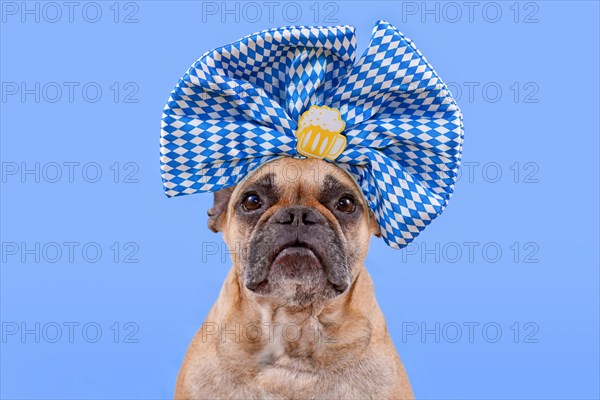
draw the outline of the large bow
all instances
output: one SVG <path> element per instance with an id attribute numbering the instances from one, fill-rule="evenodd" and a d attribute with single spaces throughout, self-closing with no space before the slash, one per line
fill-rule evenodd
<path id="1" fill-rule="evenodd" d="M 296 136 L 300 117 L 313 105 L 326 106 L 338 111 L 345 126 L 343 133 L 348 144 L 333 162 L 353 176 L 360 187 L 379 224 L 384 241 L 393 248 L 402 248 L 415 238 L 445 207 L 453 191 L 461 156 L 463 137 L 462 114 L 447 88 L 411 41 L 387 22 L 380 21 L 374 26 L 369 47 L 355 65 L 356 42 L 354 28 L 349 26 L 323 27 L 287 27 L 267 30 L 253 34 L 233 43 L 208 52 L 192 65 L 171 93 L 162 118 L 161 147 L 162 174 L 166 195 L 171 196 L 212 191 L 233 185 L 259 166 L 280 156 L 299 156 Z"/>

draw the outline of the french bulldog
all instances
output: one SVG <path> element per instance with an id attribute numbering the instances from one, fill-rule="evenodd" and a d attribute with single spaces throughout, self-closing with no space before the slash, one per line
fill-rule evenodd
<path id="1" fill-rule="evenodd" d="M 220 190 L 214 194 L 214 205 L 209 211 L 208 227 L 215 232 L 221 231 L 232 256 L 233 265 L 205 322 L 191 342 L 178 376 L 175 392 L 175 399 L 412 399 L 413 395 L 405 370 L 388 333 L 384 317 L 375 298 L 373 284 L 364 264 L 371 235 L 379 235 L 379 228 L 355 181 L 338 166 L 316 158 L 299 159 L 286 157 L 264 164 L 234 187 Z"/>

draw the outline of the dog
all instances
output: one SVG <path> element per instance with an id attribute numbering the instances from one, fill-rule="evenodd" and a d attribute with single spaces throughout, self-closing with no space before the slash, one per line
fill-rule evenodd
<path id="1" fill-rule="evenodd" d="M 375 298 L 373 284 L 364 264 L 371 235 L 380 235 L 374 216 L 353 179 L 340 167 L 317 158 L 298 158 L 284 157 L 264 164 L 234 187 L 223 189 L 214 194 L 214 205 L 209 211 L 208 227 L 215 232 L 221 231 L 232 256 L 233 264 L 219 295 L 204 324 L 192 340 L 178 375 L 174 399 L 412 399 L 413 395 L 407 375 L 388 332 L 384 318 Z"/>

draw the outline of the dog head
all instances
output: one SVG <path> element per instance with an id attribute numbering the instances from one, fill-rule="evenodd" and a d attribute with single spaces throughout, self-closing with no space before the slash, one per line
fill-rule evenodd
<path id="1" fill-rule="evenodd" d="M 241 286 L 259 299 L 271 300 L 281 305 L 304 306 L 311 304 L 322 304 L 346 292 L 351 285 L 365 259 L 371 233 L 379 235 L 379 228 L 359 189 L 346 172 L 334 165 L 318 159 L 281 158 L 262 166 L 235 187 L 224 189 L 214 194 L 214 206 L 209 211 L 209 226 L 214 232 L 221 231 L 232 255 Z"/>

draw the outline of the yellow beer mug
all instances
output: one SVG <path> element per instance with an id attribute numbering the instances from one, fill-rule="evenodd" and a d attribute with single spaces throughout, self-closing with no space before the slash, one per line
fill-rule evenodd
<path id="1" fill-rule="evenodd" d="M 297 151 L 304 156 L 323 159 L 326 158 L 333 161 L 343 152 L 347 144 L 347 140 L 345 136 L 341 134 L 345 126 L 345 122 L 341 118 L 339 110 L 330 108 L 325 106 L 311 106 L 307 111 L 303 113 L 298 123 L 297 138 Z"/>

